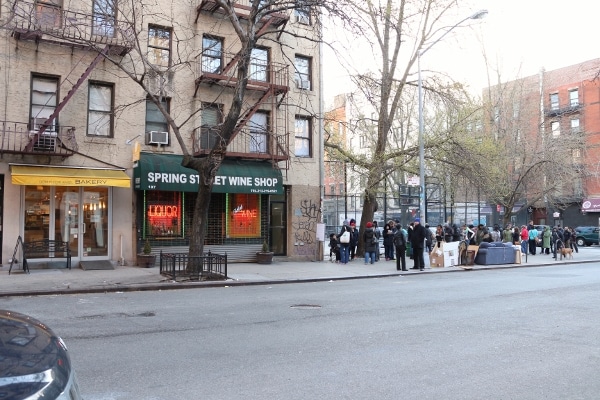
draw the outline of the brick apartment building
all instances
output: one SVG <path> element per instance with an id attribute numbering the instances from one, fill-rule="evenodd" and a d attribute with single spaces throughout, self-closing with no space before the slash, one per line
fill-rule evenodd
<path id="1" fill-rule="evenodd" d="M 484 89 L 483 95 L 493 106 L 489 117 L 490 125 L 496 124 L 497 131 L 511 131 L 513 135 L 522 135 L 543 140 L 564 140 L 569 145 L 554 150 L 552 157 L 553 162 L 569 165 L 577 172 L 568 182 L 560 182 L 561 193 L 558 194 L 559 202 L 550 203 L 539 200 L 530 210 L 522 210 L 518 215 L 518 222 L 524 222 L 532 218 L 536 224 L 577 226 L 582 225 L 598 225 L 600 210 L 600 59 L 596 59 L 550 71 L 541 70 L 538 74 Z M 557 178 L 552 176 L 540 177 L 536 183 Z M 540 151 L 540 148 L 531 147 L 530 151 Z M 529 140 L 532 147 L 535 140 Z"/>
<path id="2" fill-rule="evenodd" d="M 25 241 L 49 239 L 68 241 L 75 262 L 102 260 L 132 265 L 145 240 L 150 242 L 154 251 L 184 251 L 188 245 L 193 206 L 197 190 L 194 171 L 181 167 L 182 149 L 159 107 L 146 97 L 153 92 L 179 126 L 187 148 L 198 158 L 206 155 L 219 134 L 219 126 L 234 94 L 236 64 L 241 45 L 231 23 L 214 0 L 158 2 L 154 11 L 130 1 L 129 5 L 97 0 L 66 2 L 59 0 L 17 0 L 1 3 L 0 22 L 3 26 L 0 59 L 3 80 L 0 99 L 0 201 L 2 262 L 12 258 L 18 236 Z M 205 249 L 228 254 L 231 261 L 253 261 L 264 240 L 276 255 L 294 259 L 315 259 L 321 250 L 316 235 L 321 193 L 322 131 L 317 117 L 321 110 L 320 46 L 316 44 L 318 26 L 314 10 L 300 6 L 296 9 L 267 13 L 257 22 L 263 38 L 252 52 L 251 75 L 240 124 L 217 176 L 211 201 Z M 250 15 L 250 0 L 237 1 L 234 12 L 241 21 L 247 21 Z M 147 88 L 146 92 L 116 64 L 126 65 Z"/>

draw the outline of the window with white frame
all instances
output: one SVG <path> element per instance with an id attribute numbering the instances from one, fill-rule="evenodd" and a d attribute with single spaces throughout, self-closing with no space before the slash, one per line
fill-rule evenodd
<path id="1" fill-rule="evenodd" d="M 110 37 L 114 37 L 116 32 L 115 28 L 116 24 L 116 0 L 93 0 L 92 33 L 95 35 Z"/>
<path id="2" fill-rule="evenodd" d="M 514 103 L 513 101 L 513 118 L 518 118 L 519 116 L 520 106 L 519 102 L 515 101 Z"/>
<path id="3" fill-rule="evenodd" d="M 581 156 L 581 150 L 579 149 L 573 149 L 572 154 L 574 164 L 580 162 Z"/>
<path id="4" fill-rule="evenodd" d="M 114 101 L 112 84 L 97 82 L 90 82 L 89 86 L 88 109 L 88 114 L 87 135 L 92 136 L 113 137 L 113 103 Z"/>
<path id="5" fill-rule="evenodd" d="M 59 77 L 33 76 L 32 79 L 32 84 L 30 104 L 30 130 L 38 130 L 39 128 L 55 110 L 57 105 L 57 93 L 59 82 Z M 45 131 L 55 131 L 55 127 L 57 123 L 57 119 L 55 119 L 51 122 L 51 126 L 47 127 Z"/>
<path id="6" fill-rule="evenodd" d="M 147 98 L 146 103 L 145 131 L 146 132 L 169 132 L 168 123 L 166 118 L 155 103 L 151 99 Z M 168 98 L 162 98 L 160 102 L 161 106 L 168 112 L 170 111 L 169 107 L 170 103 Z"/>
<path id="7" fill-rule="evenodd" d="M 571 89 L 573 90 L 569 90 L 569 98 L 570 106 L 573 107 L 578 106 L 579 104 L 579 93 L 578 89 Z"/>
<path id="8" fill-rule="evenodd" d="M 259 111 L 251 116 L 249 123 L 250 138 L 249 151 L 251 153 L 267 153 L 267 142 L 268 124 L 269 114 L 265 112 Z"/>
<path id="9" fill-rule="evenodd" d="M 311 59 L 307 57 L 296 55 L 295 58 L 295 77 L 296 87 L 300 89 L 309 90 L 311 89 Z"/>
<path id="10" fill-rule="evenodd" d="M 554 137 L 558 137 L 560 134 L 560 122 L 558 121 L 553 121 L 551 124 L 551 128 L 552 134 Z"/>
<path id="11" fill-rule="evenodd" d="M 250 68 L 249 79 L 258 81 L 267 82 L 268 80 L 268 67 L 269 59 L 268 50 L 263 48 L 254 48 L 251 52 Z"/>
<path id="12" fill-rule="evenodd" d="M 153 65 L 167 68 L 170 66 L 171 58 L 171 30 L 168 28 L 153 26 L 149 26 L 148 31 L 148 61 Z"/>
<path id="13" fill-rule="evenodd" d="M 204 72 L 217 74 L 221 73 L 222 69 L 223 57 L 223 39 L 210 36 L 203 36 L 202 63 L 202 71 Z"/>
<path id="14" fill-rule="evenodd" d="M 580 131 L 580 122 L 579 118 L 574 118 L 570 120 L 571 130 L 572 133 L 579 133 Z"/>
<path id="15" fill-rule="evenodd" d="M 550 106 L 551 110 L 558 110 L 559 108 L 559 98 L 558 93 L 552 93 L 549 95 L 550 101 Z"/>
<path id="16" fill-rule="evenodd" d="M 311 24 L 310 13 L 310 6 L 306 5 L 303 0 L 296 0 L 296 8 L 294 9 L 294 13 L 296 18 L 296 22 L 301 23 L 299 24 L 309 25 Z"/>
<path id="17" fill-rule="evenodd" d="M 311 119 L 308 117 L 300 116 L 296 116 L 295 123 L 295 156 L 299 157 L 303 157 L 307 158 L 312 156 Z"/>

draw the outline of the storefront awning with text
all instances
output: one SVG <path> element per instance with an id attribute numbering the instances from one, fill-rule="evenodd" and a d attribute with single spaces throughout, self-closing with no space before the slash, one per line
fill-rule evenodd
<path id="1" fill-rule="evenodd" d="M 64 186 L 83 186 L 87 187 L 106 186 L 131 188 L 131 179 L 124 171 L 111 169 L 94 169 L 40 166 L 17 165 L 11 165 L 11 183 L 18 185 Z"/>
<path id="2" fill-rule="evenodd" d="M 213 192 L 219 193 L 283 194 L 282 172 L 267 162 L 224 160 L 218 170 L 214 179 Z M 141 153 L 139 163 L 134 169 L 134 187 L 138 190 L 154 190 L 192 192 L 198 192 L 199 176 L 197 171 L 181 166 L 183 157 L 179 155 L 172 155 Z"/>

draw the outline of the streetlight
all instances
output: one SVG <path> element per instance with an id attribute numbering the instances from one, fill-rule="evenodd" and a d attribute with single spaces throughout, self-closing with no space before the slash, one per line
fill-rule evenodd
<path id="1" fill-rule="evenodd" d="M 420 57 L 424 54 L 433 46 L 446 36 L 451 31 L 466 21 L 472 19 L 480 19 L 485 17 L 489 11 L 486 10 L 480 10 L 474 14 L 460 21 L 448 29 L 436 40 L 423 50 L 422 50 L 417 53 L 418 74 L 418 96 L 419 131 L 419 146 L 420 178 L 420 201 L 419 205 L 420 211 L 420 217 L 424 224 L 426 218 L 425 210 L 426 206 L 425 201 L 425 173 L 424 150 L 424 132 L 423 109 L 423 99 L 421 74 Z"/>

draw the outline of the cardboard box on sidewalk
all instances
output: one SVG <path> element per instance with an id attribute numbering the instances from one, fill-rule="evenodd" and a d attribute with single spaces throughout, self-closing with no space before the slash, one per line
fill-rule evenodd
<path id="1" fill-rule="evenodd" d="M 444 267 L 457 266 L 459 262 L 459 253 L 458 249 L 460 242 L 456 241 L 457 242 L 447 242 L 443 244 L 442 248 L 443 252 L 444 263 Z"/>
<path id="2" fill-rule="evenodd" d="M 430 264 L 432 268 L 437 267 L 444 267 L 444 259 L 443 254 L 439 254 L 438 255 L 436 251 L 433 251 L 430 255 Z"/>

